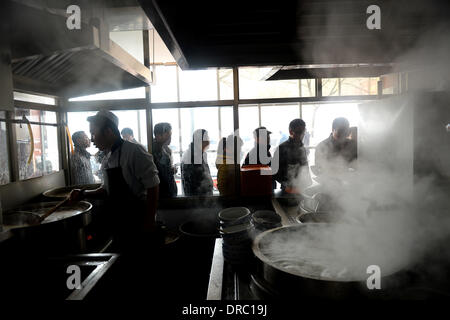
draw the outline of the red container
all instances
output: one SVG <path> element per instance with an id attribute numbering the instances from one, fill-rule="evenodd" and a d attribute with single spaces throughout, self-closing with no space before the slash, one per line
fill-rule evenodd
<path id="1" fill-rule="evenodd" d="M 266 165 L 247 165 L 241 168 L 241 196 L 270 196 L 272 193 L 272 182 L 273 180 L 272 171 L 270 167 Z"/>

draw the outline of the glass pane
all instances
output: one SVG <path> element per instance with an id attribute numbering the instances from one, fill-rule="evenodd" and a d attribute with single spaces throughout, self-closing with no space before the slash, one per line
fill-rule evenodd
<path id="1" fill-rule="evenodd" d="M 6 123 L 4 122 L 0 122 L 0 164 L 1 162 L 0 169 L 0 185 L 6 184 L 10 182 L 9 167 L 8 146 L 6 130 Z M 5 117 L 4 112 L 0 112 L 0 117 Z"/>
<path id="2" fill-rule="evenodd" d="M 338 96 L 339 94 L 339 78 L 325 78 L 323 79 L 322 80 L 322 95 L 325 96 Z"/>
<path id="3" fill-rule="evenodd" d="M 330 136 L 332 129 L 332 121 L 338 117 L 344 117 L 348 119 L 351 126 L 357 126 L 359 119 L 358 103 L 331 103 L 327 104 L 302 104 L 302 115 L 303 119 L 306 123 L 306 128 L 310 137 L 310 141 L 309 145 L 313 147 L 318 146 L 316 145 Z M 311 150 L 309 157 L 310 166 L 315 164 L 314 156 L 314 150 Z"/>
<path id="4" fill-rule="evenodd" d="M 28 128 L 25 124 L 16 124 L 15 127 L 17 139 L 19 170 L 19 176 L 20 180 L 41 176 L 45 174 L 51 173 L 59 170 L 59 151 L 57 139 L 57 128 L 52 126 L 31 125 L 33 134 L 34 144 L 34 151 L 30 158 L 31 146 L 31 139 Z"/>
<path id="5" fill-rule="evenodd" d="M 56 101 L 55 98 L 45 96 L 30 94 L 19 92 L 14 92 L 14 100 L 38 103 L 50 105 L 56 105 Z"/>
<path id="6" fill-rule="evenodd" d="M 40 110 L 28 109 L 22 109 L 16 108 L 15 111 L 15 119 L 21 120 L 24 117 L 22 116 L 26 116 L 27 119 L 32 122 L 40 122 L 41 120 L 40 115 L 41 117 L 41 112 Z"/>
<path id="7" fill-rule="evenodd" d="M 341 95 L 368 95 L 370 92 L 370 78 L 342 78 L 341 81 Z"/>
<path id="8" fill-rule="evenodd" d="M 240 136 L 243 141 L 242 153 L 243 157 L 253 148 L 254 144 L 253 132 L 259 125 L 259 114 L 257 106 L 239 106 L 239 132 Z"/>
<path id="9" fill-rule="evenodd" d="M 198 108 L 185 108 L 181 109 L 181 133 L 183 138 L 182 145 L 182 149 L 184 152 L 192 141 L 192 136 L 194 131 L 198 129 L 203 129 L 207 130 L 210 138 L 210 142 L 209 151 L 214 152 L 217 150 L 217 144 L 219 139 L 218 120 L 218 107 L 202 107 Z"/>
<path id="10" fill-rule="evenodd" d="M 370 95 L 377 95 L 378 93 L 378 81 L 381 79 L 378 77 L 374 77 L 376 78 L 370 78 Z"/>
<path id="11" fill-rule="evenodd" d="M 146 122 L 145 110 L 141 110 L 145 113 L 140 112 L 140 110 L 125 110 L 121 111 L 116 111 L 112 112 L 119 118 L 119 131 L 121 131 L 125 128 L 130 128 L 133 132 L 133 136 L 136 141 L 142 145 L 143 145 L 146 150 L 148 149 L 147 141 Z M 144 125 L 142 128 L 142 124 Z"/>
<path id="12" fill-rule="evenodd" d="M 47 123 L 51 123 L 55 124 L 57 123 L 56 112 L 46 111 L 41 111 L 41 122 Z"/>
<path id="13" fill-rule="evenodd" d="M 178 102 L 177 89 L 177 66 L 155 66 L 153 71 L 154 81 L 150 88 L 151 90 L 151 102 L 155 103 L 158 102 Z"/>
<path id="14" fill-rule="evenodd" d="M 273 156 L 275 150 L 278 145 L 288 139 L 289 135 L 289 123 L 294 119 L 299 118 L 300 114 L 300 109 L 298 104 L 292 104 L 288 105 L 261 106 L 261 125 L 266 127 L 270 131 L 272 132 L 271 137 L 271 152 Z"/>
<path id="15" fill-rule="evenodd" d="M 141 99 L 145 98 L 145 87 L 135 88 L 131 89 L 121 90 L 106 92 L 90 95 L 70 98 L 69 101 L 81 101 L 104 100 L 109 100 L 132 99 Z"/>
<path id="16" fill-rule="evenodd" d="M 233 70 L 231 69 L 220 69 L 218 70 L 219 76 L 220 95 L 219 99 L 222 100 L 231 100 L 234 98 L 233 91 Z"/>
<path id="17" fill-rule="evenodd" d="M 315 85 L 316 85 L 315 79 L 301 79 L 301 96 L 304 97 L 312 97 L 316 95 L 315 89 Z"/>
<path id="18" fill-rule="evenodd" d="M 4 111 L 0 111 L 0 119 L 6 119 L 6 112 Z"/>
<path id="19" fill-rule="evenodd" d="M 220 107 L 219 112 L 220 110 L 221 118 L 221 135 L 222 137 L 226 137 L 229 135 L 233 134 L 234 130 L 233 117 L 233 108 L 231 107 Z"/>
<path id="20" fill-rule="evenodd" d="M 239 68 L 239 89 L 240 99 L 272 98 L 276 98 L 299 97 L 299 80 L 283 80 L 265 81 L 265 79 L 272 70 L 272 67 L 257 68 L 253 67 L 249 68 Z"/>
<path id="21" fill-rule="evenodd" d="M 193 70 L 183 71 L 179 68 L 180 99 L 180 101 L 197 101 L 218 100 L 217 75 L 216 69 L 206 70 Z"/>

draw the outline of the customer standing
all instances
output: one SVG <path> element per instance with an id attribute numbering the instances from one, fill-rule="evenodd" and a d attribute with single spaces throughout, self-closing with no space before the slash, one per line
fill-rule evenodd
<path id="1" fill-rule="evenodd" d="M 213 183 L 208 164 L 206 151 L 210 143 L 208 132 L 203 129 L 199 129 L 193 132 L 193 139 L 187 151 L 184 153 L 181 164 L 182 182 L 185 195 L 190 196 L 198 196 L 213 195 Z"/>
<path id="2" fill-rule="evenodd" d="M 73 185 L 79 185 L 92 184 L 95 182 L 90 161 L 91 155 L 86 149 L 90 146 L 90 140 L 86 133 L 82 131 L 76 131 L 72 136 L 72 140 L 75 147 L 74 153 L 71 156 L 70 161 L 71 177 L 71 181 Z"/>
<path id="3" fill-rule="evenodd" d="M 176 197 L 177 193 L 177 188 L 174 176 L 176 169 L 173 165 L 172 151 L 169 146 L 171 142 L 172 128 L 170 124 L 165 122 L 163 123 L 157 123 L 154 127 L 154 133 L 155 139 L 153 143 L 152 153 L 158 170 L 158 175 L 160 180 L 159 191 L 160 198 L 165 198 Z"/>
<path id="4" fill-rule="evenodd" d="M 281 185 L 281 190 L 289 192 L 297 192 L 301 189 L 308 187 L 312 182 L 309 169 L 306 150 L 302 141 L 306 131 L 306 123 L 301 119 L 293 119 L 289 125 L 289 136 L 288 140 L 279 145 L 274 155 L 274 161 L 279 161 L 279 168 L 274 177 Z"/>

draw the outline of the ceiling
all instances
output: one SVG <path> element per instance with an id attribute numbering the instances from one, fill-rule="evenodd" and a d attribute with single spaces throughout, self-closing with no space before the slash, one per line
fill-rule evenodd
<path id="1" fill-rule="evenodd" d="M 249 1 L 235 0 L 221 1 L 138 0 L 138 1 L 182 69 L 262 65 L 283 66 L 287 65 L 356 64 L 376 64 L 391 63 L 415 45 L 421 36 L 436 26 L 446 24 L 450 17 L 449 0 L 380 0 L 375 3 L 381 8 L 381 30 L 369 30 L 366 26 L 366 20 L 370 15 L 366 13 L 367 8 L 374 1 L 362 0 L 349 0 Z"/>

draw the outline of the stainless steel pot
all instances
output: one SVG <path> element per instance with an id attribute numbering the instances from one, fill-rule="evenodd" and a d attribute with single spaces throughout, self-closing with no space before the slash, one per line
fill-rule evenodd
<path id="1" fill-rule="evenodd" d="M 369 276 L 366 272 L 365 265 L 360 266 L 363 272 L 347 273 L 335 271 L 346 268 L 345 261 L 340 263 L 333 263 L 333 252 L 328 252 L 329 261 L 308 257 L 321 256 L 313 253 L 322 251 L 327 258 L 326 252 L 330 249 L 331 245 L 325 241 L 319 241 L 331 224 L 322 223 L 311 223 L 285 226 L 264 232 L 257 236 L 253 244 L 253 251 L 257 259 L 257 277 L 263 281 L 275 295 L 283 298 L 304 297 L 314 297 L 338 299 L 344 298 L 375 297 L 383 293 L 379 290 L 368 290 L 366 282 Z M 385 291 L 399 284 L 395 278 L 401 267 L 388 267 L 380 266 L 382 271 L 381 282 Z M 297 250 L 297 246 L 304 246 L 304 250 Z M 358 258 L 358 252 L 355 252 L 354 260 Z M 301 252 L 309 254 L 301 255 Z M 354 267 L 348 264 L 348 268 Z"/>

